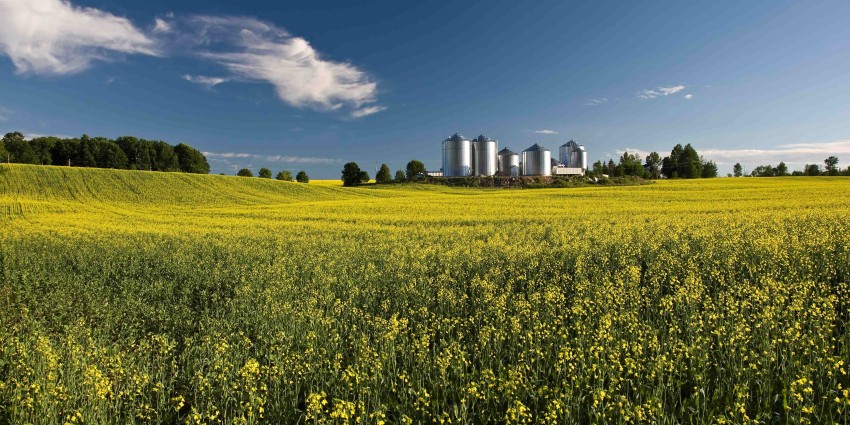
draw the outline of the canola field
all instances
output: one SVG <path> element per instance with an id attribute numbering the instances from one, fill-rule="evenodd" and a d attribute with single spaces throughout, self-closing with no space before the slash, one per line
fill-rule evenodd
<path id="1" fill-rule="evenodd" d="M 762 178 L 664 181 L 644 186 L 525 190 L 466 189 L 424 185 L 349 188 L 232 177 L 13 165 L 0 166 L 0 423 L 66 424 L 187 423 L 191 424 L 328 423 L 374 424 L 597 423 L 850 423 L 850 178 Z"/>

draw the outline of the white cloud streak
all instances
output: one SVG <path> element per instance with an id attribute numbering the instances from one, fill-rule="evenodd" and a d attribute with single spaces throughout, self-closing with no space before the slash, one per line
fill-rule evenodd
<path id="1" fill-rule="evenodd" d="M 195 76 L 187 74 L 182 77 L 184 80 L 211 88 L 215 86 L 229 81 L 229 78 L 217 77 Z"/>
<path id="2" fill-rule="evenodd" d="M 553 130 L 545 129 L 541 130 L 538 130 L 534 132 L 538 134 L 551 135 L 558 134 L 558 132 Z"/>
<path id="3" fill-rule="evenodd" d="M 782 161 L 790 165 L 823 164 L 823 160 L 834 155 L 850 164 L 850 140 L 814 143 L 801 143 L 781 145 L 774 149 L 697 149 L 699 153 L 709 160 L 713 160 L 719 164 L 732 164 L 740 162 L 749 166 L 764 165 L 770 164 L 775 165 Z"/>
<path id="4" fill-rule="evenodd" d="M 113 59 L 116 54 L 132 54 L 159 55 L 155 41 L 133 25 L 128 19 L 92 8 L 77 7 L 64 0 L 0 0 L 0 50 L 11 59 L 18 73 L 28 73 L 54 75 L 71 74 L 84 70 L 95 60 L 105 61 Z"/>
<path id="5" fill-rule="evenodd" d="M 608 102 L 608 99 L 603 97 L 604 98 L 596 98 L 590 99 L 583 105 L 588 106 L 598 106 L 604 104 Z"/>
<path id="6" fill-rule="evenodd" d="M 689 100 L 693 99 L 693 94 L 686 94 L 684 97 L 684 99 Z"/>
<path id="7" fill-rule="evenodd" d="M 224 160 L 237 159 L 248 159 L 260 161 L 271 162 L 294 164 L 306 164 L 329 165 L 342 163 L 341 159 L 330 158 L 312 157 L 287 156 L 281 155 L 262 155 L 246 153 L 242 153 L 228 152 L 224 153 L 206 152 L 202 152 L 207 158 Z"/>
<path id="8" fill-rule="evenodd" d="M 284 102 L 295 107 L 326 111 L 347 110 L 351 118 L 361 118 L 381 111 L 387 108 L 377 104 L 377 84 L 363 71 L 351 63 L 331 61 L 325 58 L 304 38 L 291 35 L 284 30 L 254 18 L 225 16 L 195 16 L 185 20 L 192 34 L 182 36 L 181 40 L 193 43 L 192 49 L 198 57 L 218 63 L 230 72 L 233 79 L 267 82 L 274 86 L 277 96 Z"/>
<path id="9" fill-rule="evenodd" d="M 662 96 L 667 96 L 675 94 L 685 89 L 686 87 L 682 85 L 676 85 L 678 86 L 660 87 L 653 89 L 648 89 L 642 90 L 637 93 L 637 96 L 642 99 L 653 99 Z"/>

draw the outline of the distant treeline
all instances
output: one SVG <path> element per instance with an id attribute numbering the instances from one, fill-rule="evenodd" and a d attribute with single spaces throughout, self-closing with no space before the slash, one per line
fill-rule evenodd
<path id="1" fill-rule="evenodd" d="M 0 162 L 31 164 L 142 170 L 207 174 L 211 169 L 205 156 L 195 148 L 182 143 L 174 146 L 162 141 L 152 141 L 129 136 L 112 139 L 84 135 L 78 138 L 37 137 L 27 141 L 19 131 L 5 134 L 0 145 Z"/>

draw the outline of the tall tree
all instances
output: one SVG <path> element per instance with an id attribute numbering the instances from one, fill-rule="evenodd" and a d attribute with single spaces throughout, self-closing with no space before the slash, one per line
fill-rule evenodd
<path id="1" fill-rule="evenodd" d="M 637 154 L 631 154 L 628 152 L 624 152 L 620 158 L 619 166 L 621 175 L 638 176 L 643 176 L 645 172 L 642 162 Z"/>
<path id="2" fill-rule="evenodd" d="M 258 177 L 271 179 L 272 178 L 272 174 L 271 170 L 265 167 L 263 167 L 259 170 Z"/>
<path id="3" fill-rule="evenodd" d="M 242 177 L 252 177 L 254 176 L 252 171 L 250 169 L 246 168 L 243 168 L 239 170 L 236 175 Z"/>
<path id="4" fill-rule="evenodd" d="M 735 177 L 741 177 L 743 174 L 743 168 L 741 164 L 740 163 L 736 163 L 733 167 L 733 172 Z"/>
<path id="5" fill-rule="evenodd" d="M 778 176 L 788 176 L 789 174 L 787 165 L 783 162 L 780 162 L 776 168 L 775 171 L 775 175 Z"/>
<path id="6" fill-rule="evenodd" d="M 653 151 L 645 158 L 646 164 L 646 168 L 651 178 L 656 179 L 660 178 L 661 173 L 662 159 L 658 152 Z"/>
<path id="7" fill-rule="evenodd" d="M 305 171 L 302 170 L 297 173 L 296 178 L 295 178 L 297 182 L 302 183 L 309 183 L 309 177 Z"/>
<path id="8" fill-rule="evenodd" d="M 6 134 L 3 138 L 3 143 L 8 154 L 4 159 L 14 163 L 31 164 L 39 164 L 38 158 L 30 145 L 25 139 L 23 134 L 19 132 L 12 132 Z"/>
<path id="9" fill-rule="evenodd" d="M 678 162 L 682 154 L 684 149 L 681 144 L 677 144 L 671 151 L 670 155 L 662 159 L 662 166 L 661 173 L 667 178 L 673 178 L 680 177 L 678 169 Z"/>
<path id="10" fill-rule="evenodd" d="M 824 160 L 825 168 L 825 174 L 832 176 L 838 175 L 837 165 L 839 162 L 838 158 L 834 156 L 831 156 Z"/>
<path id="11" fill-rule="evenodd" d="M 406 176 L 405 172 L 401 170 L 397 170 L 395 174 L 395 179 L 394 177 L 395 182 L 403 182 L 406 180 Z"/>
<path id="12" fill-rule="evenodd" d="M 702 164 L 701 175 L 702 178 L 713 178 L 717 177 L 718 173 L 718 169 L 716 163 L 713 161 L 707 161 Z"/>
<path id="13" fill-rule="evenodd" d="M 807 164 L 804 169 L 804 171 L 805 175 L 810 176 L 818 176 L 821 174 L 820 170 L 819 165 L 815 164 Z"/>
<path id="14" fill-rule="evenodd" d="M 592 174 L 596 177 L 601 177 L 605 172 L 605 170 L 602 161 L 598 160 L 593 164 L 592 169 Z"/>
<path id="15" fill-rule="evenodd" d="M 362 174 L 363 172 L 360 168 L 357 163 L 353 162 L 349 162 L 344 165 L 342 172 L 342 176 L 343 186 L 350 187 L 358 185 L 362 182 Z"/>
<path id="16" fill-rule="evenodd" d="M 678 170 L 679 177 L 690 178 L 697 178 L 701 176 L 701 170 L 702 160 L 695 149 L 688 143 L 683 149 L 682 153 L 677 160 Z"/>
<path id="17" fill-rule="evenodd" d="M 391 173 L 389 168 L 386 164 L 382 164 L 380 168 L 375 177 L 376 183 L 381 184 L 390 183 L 392 179 Z"/>
<path id="18" fill-rule="evenodd" d="M 181 143 L 174 147 L 174 150 L 177 156 L 180 170 L 187 173 L 208 174 L 210 170 L 209 164 L 205 156 L 201 152 L 194 148 L 183 143 Z"/>
<path id="19" fill-rule="evenodd" d="M 424 164 L 420 161 L 416 160 L 412 160 L 407 163 L 406 169 L 406 176 L 409 181 L 424 174 L 426 170 Z"/>

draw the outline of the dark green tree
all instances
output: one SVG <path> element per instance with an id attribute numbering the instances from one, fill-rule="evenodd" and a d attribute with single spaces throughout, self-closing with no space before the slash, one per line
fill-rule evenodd
<path id="1" fill-rule="evenodd" d="M 602 161 L 597 161 L 593 164 L 592 169 L 592 174 L 596 177 L 601 177 L 603 173 L 604 174 L 605 174 L 605 170 Z"/>
<path id="2" fill-rule="evenodd" d="M 776 168 L 775 171 L 775 175 L 778 176 L 788 176 L 789 174 L 787 166 L 784 162 L 780 162 Z"/>
<path id="3" fill-rule="evenodd" d="M 9 132 L 3 138 L 3 143 L 7 152 L 7 158 L 3 159 L 14 163 L 31 164 L 39 164 L 38 158 L 29 143 L 25 139 L 23 134 L 19 132 Z"/>
<path id="4" fill-rule="evenodd" d="M 343 186 L 352 187 L 358 185 L 362 182 L 362 175 L 363 171 L 359 167 L 357 163 L 353 162 L 349 162 L 344 165 L 341 178 L 343 182 Z"/>
<path id="5" fill-rule="evenodd" d="M 406 174 L 407 180 L 412 180 L 420 176 L 424 175 L 426 170 L 424 164 L 420 161 L 416 160 L 412 160 L 407 163 L 406 169 Z"/>
<path id="6" fill-rule="evenodd" d="M 815 164 L 807 164 L 804 169 L 804 174 L 808 176 L 818 176 L 821 174 L 820 170 L 819 165 Z"/>
<path id="7" fill-rule="evenodd" d="M 673 178 L 680 177 L 679 173 L 678 164 L 680 157 L 682 157 L 684 149 L 681 144 L 677 144 L 671 151 L 670 155 L 663 158 L 662 163 L 662 167 L 661 171 L 662 175 L 668 178 Z"/>
<path id="8" fill-rule="evenodd" d="M 639 156 L 636 154 L 630 154 L 629 152 L 625 152 L 620 156 L 620 161 L 618 166 L 620 175 L 637 176 L 644 176 L 645 170 Z"/>
<path id="9" fill-rule="evenodd" d="M 662 158 L 658 152 L 653 151 L 645 158 L 646 168 L 649 174 L 650 178 L 656 179 L 660 178 L 661 174 Z"/>
<path id="10" fill-rule="evenodd" d="M 239 170 L 236 175 L 242 177 L 252 177 L 254 176 L 252 171 L 250 169 L 246 168 L 243 168 Z"/>
<path id="11" fill-rule="evenodd" d="M 733 173 L 735 177 L 741 177 L 743 174 L 743 168 L 741 164 L 740 163 L 736 163 L 733 167 Z"/>
<path id="12" fill-rule="evenodd" d="M 702 178 L 713 178 L 717 177 L 718 173 L 718 169 L 716 163 L 712 161 L 707 161 L 702 164 L 701 175 Z"/>
<path id="13" fill-rule="evenodd" d="M 264 167 L 259 170 L 258 177 L 271 179 L 272 177 L 272 172 L 269 168 Z"/>
<path id="14" fill-rule="evenodd" d="M 397 170 L 395 174 L 394 182 L 403 182 L 406 180 L 406 176 L 405 172 L 401 170 Z"/>
<path id="15" fill-rule="evenodd" d="M 688 143 L 684 148 L 681 155 L 678 160 L 678 173 L 680 177 L 692 179 L 701 177 L 701 172 L 702 160 L 695 149 Z"/>
<path id="16" fill-rule="evenodd" d="M 391 172 L 387 164 L 382 164 L 379 170 L 376 175 L 375 179 L 377 184 L 383 184 L 390 183 L 392 180 Z"/>
<path id="17" fill-rule="evenodd" d="M 183 143 L 181 143 L 174 147 L 174 151 L 177 156 L 180 171 L 188 173 L 204 174 L 208 174 L 210 170 L 209 164 L 205 156 L 201 152 L 194 148 Z"/>
<path id="18" fill-rule="evenodd" d="M 825 174 L 832 176 L 837 176 L 839 173 L 837 167 L 837 165 L 839 162 L 838 158 L 834 156 L 831 156 L 824 160 L 825 168 Z"/>
<path id="19" fill-rule="evenodd" d="M 287 181 L 293 181 L 292 175 L 290 171 L 288 170 L 283 170 L 279 172 L 278 172 L 276 176 L 276 180 Z"/>
<path id="20" fill-rule="evenodd" d="M 615 176 L 617 172 L 617 168 L 615 163 L 614 163 L 613 159 L 610 159 L 607 164 L 606 171 L 606 172 L 609 177 L 613 177 Z"/>
<path id="21" fill-rule="evenodd" d="M 163 171 L 167 172 L 180 171 L 180 168 L 178 158 L 172 146 L 162 141 L 154 141 L 153 146 L 155 153 L 153 164 L 153 171 Z"/>
<path id="22" fill-rule="evenodd" d="M 296 181 L 300 183 L 309 183 L 309 177 L 305 171 L 301 170 L 296 175 Z"/>

